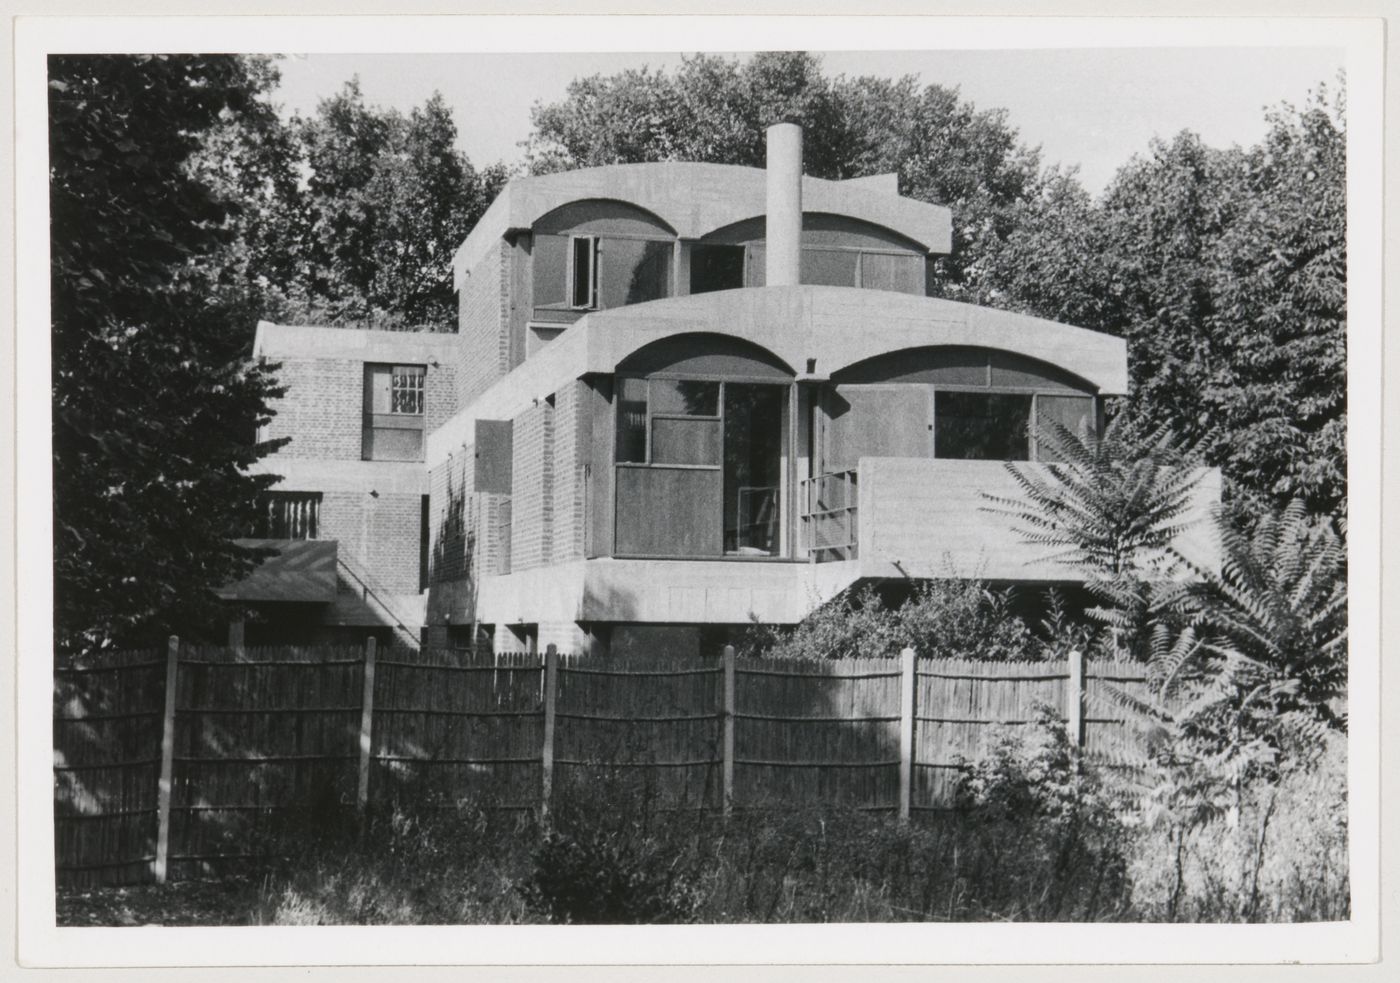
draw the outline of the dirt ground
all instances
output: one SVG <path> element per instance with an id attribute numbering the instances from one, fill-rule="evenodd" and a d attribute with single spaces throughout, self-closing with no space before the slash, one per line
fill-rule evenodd
<path id="1" fill-rule="evenodd" d="M 256 885 L 245 879 L 229 878 L 218 881 L 198 881 L 178 882 L 162 886 L 150 885 L 77 889 L 59 889 L 57 897 L 57 925 L 65 927 L 101 927 L 150 925 L 183 926 L 248 925 L 257 893 Z"/>

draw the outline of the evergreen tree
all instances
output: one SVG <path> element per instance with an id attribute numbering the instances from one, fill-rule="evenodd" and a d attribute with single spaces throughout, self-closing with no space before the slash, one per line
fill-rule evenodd
<path id="1" fill-rule="evenodd" d="M 230 541 L 245 531 L 257 495 L 275 479 L 249 476 L 247 468 L 274 448 L 253 437 L 278 391 L 270 367 L 249 364 L 241 307 L 227 303 L 220 274 L 238 206 L 199 175 L 192 162 L 204 136 L 224 121 L 250 118 L 267 111 L 260 99 L 268 79 L 247 62 L 231 56 L 82 56 L 51 56 L 49 65 L 55 628 L 60 647 L 90 649 L 218 623 L 213 589 L 242 575 L 256 558 Z"/>

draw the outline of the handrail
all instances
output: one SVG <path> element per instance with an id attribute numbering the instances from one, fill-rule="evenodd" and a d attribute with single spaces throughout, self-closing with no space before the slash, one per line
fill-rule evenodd
<path id="1" fill-rule="evenodd" d="M 360 585 L 367 599 L 372 596 L 374 601 L 392 620 L 392 627 L 406 638 L 412 648 L 416 649 L 421 647 L 421 638 L 418 632 L 408 626 L 402 615 L 388 599 L 391 594 L 382 584 L 378 584 L 370 574 L 357 561 L 353 563 L 343 549 L 337 548 L 337 564 Z"/>
<path id="2" fill-rule="evenodd" d="M 855 559 L 858 549 L 857 524 L 858 502 L 856 491 L 858 480 L 857 468 L 828 472 L 800 480 L 800 496 L 802 505 L 799 519 L 802 532 L 802 543 L 811 562 L 820 562 L 824 559 Z M 824 484 L 838 479 L 842 491 L 840 504 L 821 501 Z M 844 533 L 838 539 L 821 545 L 816 544 L 817 526 L 827 529 L 838 522 L 837 531 Z M 817 508 L 819 504 L 827 507 Z"/>

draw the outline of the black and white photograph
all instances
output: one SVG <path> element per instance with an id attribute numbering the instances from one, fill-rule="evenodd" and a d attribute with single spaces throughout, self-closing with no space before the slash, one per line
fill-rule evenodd
<path id="1" fill-rule="evenodd" d="M 21 355 L 41 417 L 19 421 L 41 476 L 29 542 L 46 552 L 21 578 L 21 856 L 36 885 L 36 965 L 94 929 L 112 965 L 263 962 L 574 962 L 833 961 L 843 938 L 864 961 L 945 961 L 921 941 L 938 938 L 959 961 L 1050 960 L 1047 928 L 1154 961 L 1364 961 L 1376 946 L 1380 278 L 1378 220 L 1349 224 L 1380 209 L 1379 26 L 1331 21 L 1179 26 L 1159 43 L 1124 20 L 1084 25 L 867 25 L 870 34 L 772 19 L 611 34 L 605 17 L 571 45 L 566 18 L 525 46 L 527 28 L 449 19 L 434 50 L 403 50 L 407 17 L 338 37 L 331 17 L 296 28 L 142 37 L 134 24 L 74 46 L 57 21 L 19 65 L 19 94 L 42 87 L 21 156 L 21 272 Z M 560 927 L 631 926 L 636 951 L 546 951 Z M 711 950 L 684 926 L 769 928 L 746 954 Z M 442 949 L 397 946 L 405 927 L 441 929 Z M 221 940 L 185 956 L 153 951 L 164 937 Z M 299 928 L 270 935 L 137 931 Z M 485 930 L 531 926 L 530 947 Z"/>

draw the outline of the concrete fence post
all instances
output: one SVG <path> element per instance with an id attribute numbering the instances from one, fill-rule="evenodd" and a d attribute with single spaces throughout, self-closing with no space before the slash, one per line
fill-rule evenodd
<path id="1" fill-rule="evenodd" d="M 1085 724 L 1086 680 L 1085 676 L 1086 662 L 1084 653 L 1078 650 L 1072 650 L 1068 656 L 1067 707 L 1067 729 L 1069 741 L 1074 748 L 1082 750 L 1085 743 Z"/>
<path id="2" fill-rule="evenodd" d="M 556 645 L 551 642 L 546 649 L 544 664 L 543 695 L 542 785 L 541 794 L 542 816 L 547 818 L 552 794 L 554 766 L 557 694 L 558 688 L 559 655 Z"/>
<path id="3" fill-rule="evenodd" d="M 357 811 L 363 816 L 367 809 L 372 758 L 374 694 L 377 651 L 376 638 L 370 637 L 365 641 L 362 680 L 362 712 L 359 733 L 359 754 L 357 796 Z"/>
<path id="4" fill-rule="evenodd" d="M 736 661 L 735 650 L 732 645 L 726 645 L 723 650 L 722 767 L 723 810 L 726 818 L 732 813 L 734 798 L 736 681 Z"/>
<path id="5" fill-rule="evenodd" d="M 913 774 L 913 750 L 916 678 L 916 655 L 913 648 L 906 647 L 901 653 L 900 753 L 899 768 L 899 821 L 908 822 L 911 813 Z"/>
<path id="6" fill-rule="evenodd" d="M 171 635 L 168 640 L 165 681 L 163 724 L 161 748 L 161 767 L 158 788 L 158 824 L 156 852 L 153 868 L 156 884 L 167 883 L 168 873 L 171 804 L 173 787 L 173 764 L 175 737 L 175 716 L 178 666 L 180 643 L 178 636 Z"/>

